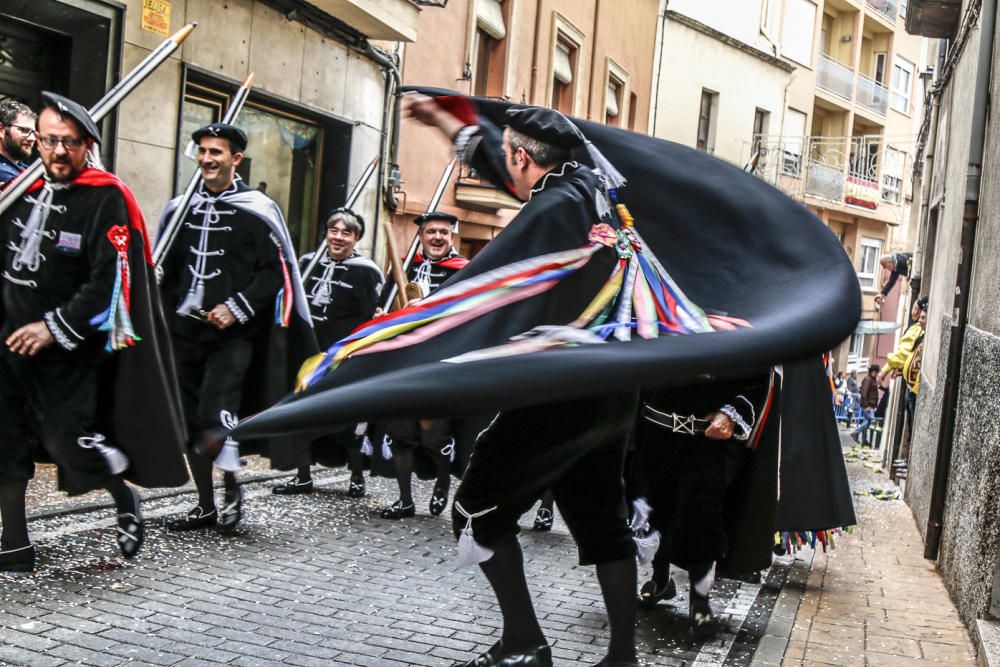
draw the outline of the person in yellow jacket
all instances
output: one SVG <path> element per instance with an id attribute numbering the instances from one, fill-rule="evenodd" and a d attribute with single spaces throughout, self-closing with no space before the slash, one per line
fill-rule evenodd
<path id="1" fill-rule="evenodd" d="M 913 418 L 917 394 L 919 389 L 920 379 L 920 372 L 927 315 L 928 300 L 925 296 L 915 302 L 913 310 L 917 311 L 915 321 L 906 331 L 893 352 L 888 355 L 886 364 L 878 376 L 880 386 L 886 378 L 891 379 L 901 372 L 907 386 L 905 402 L 907 424 L 912 434 Z"/>

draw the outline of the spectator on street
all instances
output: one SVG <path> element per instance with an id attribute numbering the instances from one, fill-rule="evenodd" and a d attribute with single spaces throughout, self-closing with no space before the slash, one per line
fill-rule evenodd
<path id="1" fill-rule="evenodd" d="M 861 390 L 857 378 L 857 371 L 852 370 L 847 380 L 847 392 L 854 395 L 858 394 Z"/>
<path id="2" fill-rule="evenodd" d="M 862 411 L 862 418 L 857 428 L 852 433 L 852 438 L 856 442 L 860 442 L 865 431 L 875 419 L 875 411 L 879 403 L 879 383 L 877 378 L 880 368 L 878 364 L 872 364 L 869 368 L 868 373 L 863 380 L 860 389 L 860 404 Z M 852 371 L 852 378 L 856 375 Z"/>
<path id="3" fill-rule="evenodd" d="M 912 253 L 893 253 L 884 255 L 880 259 L 880 264 L 883 269 L 890 271 L 890 275 L 878 294 L 874 296 L 876 307 L 879 307 L 885 300 L 895 285 L 900 275 L 908 278 L 912 259 Z"/>

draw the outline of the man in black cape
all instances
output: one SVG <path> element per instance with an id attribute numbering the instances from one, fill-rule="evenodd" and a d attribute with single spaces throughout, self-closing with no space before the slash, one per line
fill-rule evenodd
<path id="1" fill-rule="evenodd" d="M 619 259 L 614 248 L 595 252 L 582 267 L 569 271 L 544 292 L 461 320 L 457 326 L 365 357 L 354 351 L 341 366 L 312 382 L 310 388 L 238 426 L 235 437 L 262 437 L 278 433 L 317 430 L 364 416 L 374 419 L 404 415 L 433 417 L 493 412 L 575 398 L 583 418 L 568 422 L 581 438 L 613 438 L 629 429 L 633 418 L 618 419 L 618 413 L 640 387 L 681 386 L 705 375 L 722 378 L 747 377 L 789 360 L 811 358 L 841 341 L 856 326 L 861 304 L 855 272 L 832 234 L 809 212 L 760 180 L 714 158 L 674 144 L 583 121 L 576 121 L 587 137 L 628 180 L 628 204 L 644 240 L 692 301 L 719 314 L 731 313 L 753 324 L 719 332 L 587 345 L 563 346 L 512 356 L 469 356 L 463 353 L 499 345 L 540 325 L 564 325 L 575 320 L 605 283 Z M 567 163 L 535 186 L 531 201 L 509 226 L 439 292 L 440 300 L 498 269 L 520 266 L 520 260 L 589 247 L 589 227 L 596 217 L 584 204 L 600 202 L 599 184 L 578 164 Z M 793 520 L 838 526 L 848 524 L 837 511 L 852 506 L 840 449 L 812 450 L 813 442 L 802 440 L 798 460 L 800 485 L 782 488 L 782 502 L 796 504 L 792 491 L 813 498 Z M 485 139 L 478 128 L 507 124 L 508 103 L 477 99 L 473 110 L 468 99 L 430 90 L 466 126 L 477 126 L 456 135 L 461 153 L 480 154 L 476 169 L 494 179 L 511 159 L 475 150 Z M 547 427 L 558 431 L 553 441 L 567 437 L 568 429 L 556 429 L 541 413 L 536 441 Z M 549 215 L 562 206 L 579 207 L 577 216 Z M 802 376 L 810 387 L 824 380 L 822 373 Z M 500 420 L 484 437 L 497 438 L 505 420 Z M 586 432 L 593 419 L 601 424 L 604 434 Z M 623 581 L 619 585 L 634 602 L 634 590 Z M 786 405 L 790 413 L 808 413 Z M 419 315 L 421 304 L 406 315 Z"/>
<path id="2" fill-rule="evenodd" d="M 328 213 L 326 221 L 325 247 L 313 273 L 305 279 L 305 288 L 318 343 L 324 349 L 351 333 L 357 326 L 371 319 L 376 310 L 384 278 L 382 272 L 372 260 L 360 254 L 354 247 L 364 237 L 365 227 L 363 217 L 348 208 L 338 208 Z M 281 469 L 296 469 L 294 477 L 272 488 L 273 493 L 279 495 L 309 494 L 314 490 L 310 467 L 314 463 L 336 468 L 347 463 L 351 473 L 347 496 L 358 499 L 366 494 L 362 448 L 365 427 L 363 423 L 356 426 L 344 427 L 314 440 L 299 438 L 289 447 L 274 447 L 269 450 L 272 466 Z M 315 256 L 309 253 L 300 258 L 300 269 L 305 269 Z"/>
<path id="3" fill-rule="evenodd" d="M 177 532 L 216 526 L 231 532 L 242 518 L 242 495 L 234 472 L 240 467 L 238 443 L 229 439 L 219 453 L 199 440 L 205 432 L 235 424 L 239 413 L 252 412 L 292 387 L 288 358 L 300 361 L 317 349 L 294 252 L 283 218 L 276 204 L 260 191 L 249 189 L 236 172 L 247 146 L 247 135 L 241 128 L 216 122 L 196 130 L 191 137 L 197 146 L 201 181 L 171 245 L 163 254 L 161 288 L 170 327 L 189 436 L 188 462 L 198 491 L 198 504 L 183 517 L 168 522 L 168 528 Z M 216 509 L 213 484 L 213 464 L 224 470 L 225 497 L 222 511 Z M 169 202 L 160 220 L 169 219 L 180 200 Z M 288 325 L 298 337 L 289 342 L 284 330 Z M 164 230 L 161 238 L 171 238 L 170 230 Z"/>
<path id="4" fill-rule="evenodd" d="M 25 517 L 25 492 L 37 458 L 56 463 L 60 488 L 73 496 L 104 487 L 113 496 L 117 510 L 118 547 L 126 558 L 134 557 L 142 544 L 144 533 L 138 494 L 123 482 L 127 479 L 142 486 L 180 486 L 188 480 L 182 457 L 183 426 L 170 348 L 158 300 L 143 217 L 133 195 L 119 179 L 105 171 L 87 166 L 88 153 L 99 139 L 99 131 L 84 107 L 57 94 L 43 93 L 44 108 L 39 119 L 40 154 L 47 173 L 0 218 L 0 240 L 4 254 L 0 308 L 0 510 L 3 528 L 0 544 L 0 571 L 34 569 L 35 549 L 29 542 Z M 35 439 L 40 447 L 33 453 L 31 444 Z"/>
<path id="5" fill-rule="evenodd" d="M 415 472 L 421 479 L 434 477 L 435 483 L 429 503 L 429 514 L 436 516 L 443 512 L 447 504 L 450 486 L 450 479 L 457 453 L 457 446 L 450 419 L 419 420 L 401 419 L 386 423 L 381 447 L 374 453 L 373 473 L 377 473 L 390 466 L 397 481 L 400 497 L 380 513 L 382 518 L 393 520 L 413 517 L 416 511 L 412 493 L 412 479 Z M 458 224 L 458 217 L 444 212 L 431 211 L 414 218 L 413 223 L 417 225 L 420 248 L 406 272 L 408 283 L 405 289 L 408 299 L 418 300 L 431 295 L 443 284 L 467 265 L 469 261 L 457 252 L 452 243 Z M 382 302 L 386 304 L 390 290 L 388 286 L 383 291 Z M 463 470 L 468 457 L 460 456 L 459 469 Z M 391 462 L 387 467 L 385 458 L 390 458 Z"/>

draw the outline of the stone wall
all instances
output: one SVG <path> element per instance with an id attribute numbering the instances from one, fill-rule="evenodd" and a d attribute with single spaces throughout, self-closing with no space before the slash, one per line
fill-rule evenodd
<path id="1" fill-rule="evenodd" d="M 947 586 L 966 624 L 971 628 L 989 608 L 994 568 L 997 562 L 1000 539 L 1000 432 L 1000 391 L 1000 338 L 970 326 L 965 335 L 962 378 L 943 527 L 939 566 Z"/>

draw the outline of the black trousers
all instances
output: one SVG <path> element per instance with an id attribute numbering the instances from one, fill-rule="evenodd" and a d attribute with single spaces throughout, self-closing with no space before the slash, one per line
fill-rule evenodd
<path id="1" fill-rule="evenodd" d="M 437 419 L 435 420 L 397 420 L 389 422 L 386 426 L 386 434 L 390 437 L 392 447 L 416 447 L 422 449 L 433 458 L 450 456 L 446 449 L 452 437 L 451 432 L 451 419 Z"/>
<path id="2" fill-rule="evenodd" d="M 487 547 L 504 537 L 517 534 L 519 518 L 549 489 L 578 546 L 581 565 L 607 563 L 634 556 L 635 546 L 629 529 L 624 493 L 623 468 L 625 447 L 636 412 L 637 395 L 628 394 L 536 406 L 502 413 L 479 437 L 453 504 L 453 528 L 457 537 L 468 521 L 459 508 L 470 514 L 497 508 L 471 521 L 476 541 Z"/>
<path id="3" fill-rule="evenodd" d="M 54 348 L 45 349 L 33 358 L 12 353 L 0 340 L 0 484 L 19 483 L 32 479 L 34 472 L 33 443 L 45 451 L 41 458 L 50 460 L 58 466 L 59 487 L 71 495 L 77 495 L 107 486 L 113 477 L 106 461 L 96 448 L 81 446 L 78 438 L 91 436 L 102 430 L 98 417 L 98 407 L 100 392 L 100 363 Z"/>
<path id="4" fill-rule="evenodd" d="M 243 394 L 243 387 L 252 357 L 253 347 L 251 340 L 238 338 L 212 343 L 196 342 L 175 336 L 173 340 L 183 409 L 189 432 L 189 447 L 203 431 L 225 425 L 222 420 L 222 413 L 227 412 L 237 418 Z"/>
<path id="5" fill-rule="evenodd" d="M 642 419 L 637 430 L 636 474 L 638 494 L 646 498 L 652 509 L 650 525 L 661 533 L 661 543 L 655 562 L 659 564 L 672 563 L 687 570 L 723 560 L 730 548 L 725 518 L 726 494 L 750 453 L 744 442 L 733 439 L 722 441 L 675 433 Z"/>

